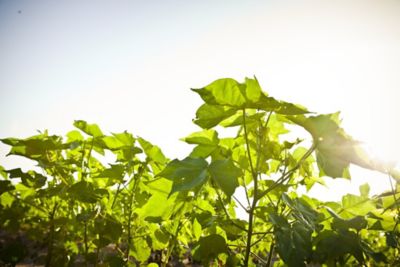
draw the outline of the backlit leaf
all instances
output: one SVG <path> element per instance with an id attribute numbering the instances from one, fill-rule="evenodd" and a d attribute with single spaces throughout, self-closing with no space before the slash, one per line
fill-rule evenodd
<path id="1" fill-rule="evenodd" d="M 239 186 L 238 179 L 242 174 L 242 172 L 239 168 L 235 166 L 231 160 L 225 159 L 227 160 L 219 160 L 213 161 L 210 165 L 208 169 L 212 179 L 216 182 L 217 186 L 229 197 L 231 197 L 237 187 Z"/>
<path id="2" fill-rule="evenodd" d="M 187 143 L 191 144 L 208 145 L 217 145 L 219 141 L 217 132 L 214 130 L 204 130 L 202 131 L 193 133 L 186 137 L 181 139 Z"/>
<path id="3" fill-rule="evenodd" d="M 89 124 L 85 121 L 81 120 L 76 120 L 73 125 L 87 134 L 93 137 L 99 137 L 104 135 L 97 124 Z"/>
<path id="4" fill-rule="evenodd" d="M 167 161 L 167 159 L 159 147 L 150 143 L 150 142 L 140 137 L 139 136 L 138 140 L 146 155 L 148 157 L 154 161 L 161 164 L 165 164 Z"/>
<path id="5" fill-rule="evenodd" d="M 174 192 L 191 190 L 205 182 L 207 177 L 207 169 L 208 163 L 204 159 L 200 158 L 190 158 L 188 157 L 183 160 L 176 159 L 172 161 L 166 166 L 164 170 L 159 173 L 158 175 L 169 179 L 173 181 L 173 186 L 170 194 L 173 194 Z"/>
<path id="6" fill-rule="evenodd" d="M 193 122 L 204 129 L 209 129 L 217 125 L 222 121 L 236 113 L 236 110 L 228 107 L 225 107 L 216 105 L 203 104 L 196 112 L 196 118 Z"/>
<path id="7" fill-rule="evenodd" d="M 122 181 L 124 174 L 125 170 L 124 166 L 115 164 L 112 164 L 110 168 L 105 169 L 102 171 L 97 175 L 93 178 L 110 178 L 113 180 Z"/>
<path id="8" fill-rule="evenodd" d="M 199 94 L 204 101 L 208 104 L 215 105 L 223 105 L 235 107 L 239 107 L 243 106 L 246 102 L 245 95 L 244 97 L 243 92 L 240 88 L 240 84 L 233 79 L 229 78 L 221 79 L 215 81 L 203 88 L 199 89 L 191 89 Z"/>
<path id="9" fill-rule="evenodd" d="M 193 233 L 196 239 L 198 240 L 200 237 L 202 233 L 202 228 L 200 224 L 197 220 L 196 217 L 193 221 Z"/>

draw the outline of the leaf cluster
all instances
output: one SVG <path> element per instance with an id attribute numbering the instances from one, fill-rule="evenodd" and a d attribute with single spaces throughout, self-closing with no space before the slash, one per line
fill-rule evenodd
<path id="1" fill-rule="evenodd" d="M 21 236 L 44 246 L 42 257 L 36 256 L 35 263 L 47 266 L 63 266 L 104 264 L 110 266 L 136 266 L 142 264 L 166 266 L 177 260 L 188 258 L 203 265 L 248 266 L 320 266 L 356 265 L 393 266 L 399 263 L 399 187 L 378 196 L 369 196 L 369 185 L 360 186 L 360 195 L 345 195 L 340 202 L 324 202 L 299 193 L 300 188 L 311 189 L 316 183 L 324 184 L 324 177 L 351 179 L 349 165 L 355 164 L 368 169 L 384 172 L 399 181 L 398 172 L 387 165 L 370 159 L 357 141 L 348 135 L 340 125 L 339 113 L 327 114 L 316 114 L 299 105 L 275 99 L 262 90 L 256 78 L 246 78 L 243 83 L 230 78 L 217 80 L 202 88 L 192 90 L 198 94 L 204 102 L 198 109 L 194 121 L 201 129 L 181 139 L 193 147 L 191 153 L 182 159 L 168 159 L 159 147 L 140 137 L 127 132 L 105 134 L 98 125 L 79 120 L 74 123 L 75 129 L 63 136 L 51 135 L 46 131 L 24 139 L 12 137 L 0 140 L 11 148 L 8 155 L 24 157 L 31 160 L 37 165 L 30 170 L 0 168 L 0 230 L 11 236 Z M 0 254 L 0 262 L 12 264 L 23 261 L 31 250 L 15 238 L 0 244 L 4 251 L 15 251 Z M 305 129 L 311 136 L 293 136 L 296 127 Z M 239 217 L 236 212 L 241 209 L 247 217 Z"/>

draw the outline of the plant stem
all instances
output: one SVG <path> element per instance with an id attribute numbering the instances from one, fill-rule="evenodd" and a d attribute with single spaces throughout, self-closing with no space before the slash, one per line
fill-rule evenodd
<path id="1" fill-rule="evenodd" d="M 247 238 L 245 254 L 244 262 L 244 266 L 247 267 L 248 265 L 251 252 L 251 243 L 253 232 L 253 226 L 255 207 L 256 209 L 257 204 L 258 196 L 257 198 L 258 190 L 258 176 L 256 171 L 253 166 L 251 155 L 249 142 L 248 137 L 248 133 L 246 123 L 246 112 L 244 107 L 243 112 L 243 126 L 246 144 L 246 148 L 250 167 L 253 179 L 254 187 L 253 197 L 252 204 L 249 210 L 249 212 L 248 223 L 249 223 L 247 231 Z"/>
<path id="2" fill-rule="evenodd" d="M 183 224 L 182 222 L 179 222 L 173 237 L 172 240 L 171 246 L 167 249 L 167 253 L 165 258 L 165 262 L 162 262 L 162 267 L 166 267 L 168 265 L 169 259 L 175 247 L 177 239 L 177 237 L 181 228 Z"/>
<path id="3" fill-rule="evenodd" d="M 235 203 L 238 203 L 244 211 L 248 212 L 247 208 L 241 203 L 239 199 L 238 199 L 233 195 L 232 194 L 233 199 L 237 202 Z"/>
<path id="4" fill-rule="evenodd" d="M 143 166 L 139 166 L 139 169 L 137 173 L 133 175 L 134 183 L 132 187 L 132 191 L 130 195 L 129 201 L 128 212 L 128 223 L 127 228 L 128 234 L 127 238 L 128 243 L 127 245 L 126 256 L 128 260 L 129 258 L 129 253 L 131 246 L 131 242 L 132 237 L 131 232 L 131 219 L 133 211 L 133 202 L 135 197 L 136 189 L 137 191 L 138 182 L 142 175 L 145 169 L 145 167 Z"/>
<path id="5" fill-rule="evenodd" d="M 84 251 L 85 255 L 85 265 L 88 266 L 88 246 L 87 229 L 87 221 L 85 221 L 84 224 L 84 243 L 85 253 Z"/>
<path id="6" fill-rule="evenodd" d="M 112 210 L 114 206 L 117 198 L 120 191 L 121 183 L 119 183 L 118 186 L 117 190 L 114 196 L 113 202 L 112 203 L 111 208 Z"/>
<path id="7" fill-rule="evenodd" d="M 54 206 L 51 213 L 50 214 L 49 218 L 50 224 L 49 236 L 48 247 L 48 252 L 46 258 L 45 267 L 50 267 L 52 258 L 54 243 L 54 233 L 55 229 L 54 224 L 54 219 L 55 213 L 57 209 L 58 204 L 57 201 L 54 205 Z"/>
<path id="8" fill-rule="evenodd" d="M 271 265 L 272 258 L 274 249 L 274 242 L 271 242 L 271 243 L 268 256 L 266 267 L 270 267 Z"/>

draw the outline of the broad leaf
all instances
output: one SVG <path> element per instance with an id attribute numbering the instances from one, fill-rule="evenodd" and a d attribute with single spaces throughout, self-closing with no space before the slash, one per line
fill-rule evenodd
<path id="1" fill-rule="evenodd" d="M 208 264 L 210 260 L 215 259 L 219 254 L 223 253 L 227 253 L 228 250 L 227 245 L 225 240 L 222 236 L 215 234 L 211 234 L 211 235 L 201 238 L 197 244 L 197 245 L 194 250 L 194 254 L 193 255 L 194 259 L 201 261 L 203 263 Z"/>
<path id="2" fill-rule="evenodd" d="M 214 130 L 204 130 L 202 131 L 193 133 L 188 136 L 184 138 L 181 139 L 184 141 L 189 144 L 208 145 L 217 145 L 219 141 L 218 137 L 218 133 Z"/>
<path id="3" fill-rule="evenodd" d="M 85 181 L 80 181 L 80 182 L 73 184 L 68 190 L 71 196 L 82 202 L 92 203 L 96 203 L 100 198 L 107 194 L 107 190 L 101 189 L 96 189 L 93 184 Z"/>
<path id="4" fill-rule="evenodd" d="M 320 262 L 325 262 L 328 260 L 338 259 L 339 257 L 343 257 L 348 254 L 352 255 L 357 259 L 359 263 L 363 262 L 363 256 L 362 249 L 360 245 L 360 240 L 357 234 L 351 231 L 342 231 L 338 233 L 334 231 L 324 230 L 315 239 L 316 252 L 316 256 Z"/>
<path id="5" fill-rule="evenodd" d="M 332 114 L 328 114 L 308 117 L 300 116 L 293 116 L 287 117 L 293 122 L 305 128 L 312 136 L 316 144 L 317 142 L 317 162 L 320 169 L 320 175 L 322 176 L 326 175 L 335 178 L 337 177 L 350 178 L 348 170 L 350 163 L 354 163 L 364 167 L 372 167 L 371 164 L 362 152 L 359 143 L 346 134 L 340 126 L 339 113 Z"/>
<path id="6" fill-rule="evenodd" d="M 140 137 L 139 136 L 138 140 L 146 155 L 148 157 L 152 160 L 157 163 L 164 164 L 166 163 L 168 159 L 164 155 L 159 147 L 150 143 L 150 142 Z"/>
<path id="7" fill-rule="evenodd" d="M 347 220 L 339 218 L 334 218 L 332 224 L 332 228 L 335 229 L 342 229 L 347 230 L 351 228 L 356 230 L 359 231 L 362 229 L 366 228 L 368 224 L 367 220 L 362 216 L 357 216 Z"/>
<path id="8" fill-rule="evenodd" d="M 1 195 L 6 192 L 14 190 L 16 188 L 12 185 L 11 181 L 5 180 L 0 180 L 0 195 Z"/>
<path id="9" fill-rule="evenodd" d="M 92 178 L 109 178 L 109 183 L 111 183 L 114 181 L 122 182 L 124 175 L 125 171 L 125 167 L 123 165 L 111 164 L 111 167 L 103 170 L 99 174 Z"/>
<path id="10" fill-rule="evenodd" d="M 89 124 L 85 121 L 81 120 L 76 120 L 73 125 L 87 134 L 93 137 L 99 137 L 104 135 L 97 124 Z"/>
<path id="11" fill-rule="evenodd" d="M 188 157 L 183 160 L 176 159 L 170 162 L 163 171 L 162 171 L 157 175 L 173 180 L 173 186 L 170 194 L 173 194 L 174 192 L 191 190 L 205 182 L 207 177 L 207 169 L 208 163 L 204 159 L 200 158 L 192 158 Z"/>
<path id="12" fill-rule="evenodd" d="M 205 103 L 213 105 L 224 105 L 234 107 L 242 107 L 246 103 L 246 99 L 241 88 L 241 86 L 238 82 L 233 79 L 229 78 L 221 79 L 215 81 L 203 88 L 199 89 L 191 89 L 199 94 Z"/>
<path id="13" fill-rule="evenodd" d="M 27 187 L 40 188 L 45 185 L 47 178 L 41 174 L 34 171 L 22 172 L 21 168 L 17 168 L 17 169 L 8 170 L 4 171 L 9 174 L 9 178 L 21 178 L 22 183 Z"/>
<path id="14" fill-rule="evenodd" d="M 211 177 L 216 183 L 219 188 L 229 197 L 231 197 L 237 187 L 239 186 L 238 179 L 242 174 L 242 172 L 239 168 L 235 166 L 231 160 L 228 159 L 224 160 L 219 160 L 213 161 L 210 165 L 208 169 Z"/>
<path id="15" fill-rule="evenodd" d="M 198 219 L 194 218 L 193 222 L 192 226 L 193 224 L 193 231 L 194 237 L 198 240 L 200 237 L 202 233 L 202 229 L 201 224 L 196 220 Z"/>
<path id="16" fill-rule="evenodd" d="M 196 112 L 196 118 L 193 122 L 204 129 L 209 129 L 217 125 L 222 121 L 228 118 L 236 113 L 236 110 L 228 107 L 220 106 L 216 105 L 203 104 Z"/>
<path id="17" fill-rule="evenodd" d="M 273 111 L 279 114 L 291 115 L 295 115 L 308 113 L 308 111 L 302 107 L 283 101 L 279 101 L 271 97 L 267 96 L 267 94 L 262 91 L 257 79 L 252 79 L 246 78 L 245 83 L 238 83 L 236 80 L 230 78 L 220 79 L 215 81 L 203 88 L 199 89 L 191 89 L 199 94 L 206 104 L 213 105 L 220 105 L 234 108 L 234 110 L 246 108 L 259 109 L 267 111 Z"/>
<path id="18" fill-rule="evenodd" d="M 306 266 L 305 262 L 309 259 L 312 254 L 312 245 L 311 238 L 312 230 L 298 222 L 296 222 L 289 229 L 277 227 L 275 231 L 276 239 L 276 247 L 277 251 L 284 261 L 289 267 L 297 267 Z"/>

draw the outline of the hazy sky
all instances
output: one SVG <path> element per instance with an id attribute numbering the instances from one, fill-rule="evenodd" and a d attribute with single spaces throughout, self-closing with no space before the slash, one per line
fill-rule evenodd
<path id="1" fill-rule="evenodd" d="M 160 145 L 170 158 L 184 157 L 191 148 L 177 139 L 199 129 L 191 121 L 201 100 L 188 89 L 201 87 L 218 78 L 233 77 L 241 81 L 246 76 L 256 75 L 265 91 L 277 98 L 301 104 L 314 111 L 325 113 L 341 110 L 344 128 L 355 138 L 365 142 L 375 154 L 386 159 L 397 160 L 400 149 L 400 127 L 398 117 L 400 110 L 400 1 L 377 0 L 372 1 L 180 1 L 81 1 L 0 0 L 0 137 L 16 136 L 23 137 L 35 134 L 36 130 L 49 129 L 51 133 L 62 134 L 70 130 L 76 118 L 98 123 L 103 130 L 115 132 L 127 130 Z M 375 192 L 389 185 L 386 176 L 355 169 L 358 184 L 368 178 Z M 8 147 L 0 145 L 1 165 L 11 166 L 13 161 L 4 157 Z M 343 181 L 338 183 L 329 194 L 338 190 L 358 191 Z"/>

